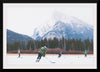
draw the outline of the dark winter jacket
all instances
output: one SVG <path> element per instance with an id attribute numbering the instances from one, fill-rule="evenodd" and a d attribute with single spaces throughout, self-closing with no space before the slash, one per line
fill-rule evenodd
<path id="1" fill-rule="evenodd" d="M 63 54 L 61 53 L 63 52 L 59 52 L 59 55 Z"/>

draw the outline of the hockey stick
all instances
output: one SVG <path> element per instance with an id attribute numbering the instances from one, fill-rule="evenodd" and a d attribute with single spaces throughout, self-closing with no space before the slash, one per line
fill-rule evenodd
<path id="1" fill-rule="evenodd" d="M 50 60 L 46 57 L 45 57 L 49 62 L 54 63 L 56 63 Z"/>

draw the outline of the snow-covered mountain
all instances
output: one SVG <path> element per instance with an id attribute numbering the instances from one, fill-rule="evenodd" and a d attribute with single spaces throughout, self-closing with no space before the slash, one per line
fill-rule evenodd
<path id="1" fill-rule="evenodd" d="M 39 30 L 34 32 L 33 36 L 35 40 L 36 39 L 37 40 L 43 38 L 41 39 L 47 38 L 47 39 L 51 38 L 51 39 L 55 37 L 58 37 L 56 38 L 61 39 L 63 35 L 66 39 L 72 39 L 70 38 L 79 39 L 81 38 L 81 40 L 87 39 L 89 36 L 89 39 L 93 39 L 93 26 L 84 22 L 81 20 L 75 17 L 69 16 L 67 16 L 63 14 L 58 12 L 54 12 L 52 19 L 54 21 L 50 23 L 54 23 L 52 25 L 48 25 L 48 23 L 46 26 L 42 27 L 40 31 Z"/>
<path id="2" fill-rule="evenodd" d="M 41 36 L 39 35 L 39 31 L 36 27 L 34 30 L 34 32 L 32 36 L 33 39 L 37 40 L 41 39 Z"/>
<path id="3" fill-rule="evenodd" d="M 43 35 L 44 37 L 44 33 L 45 34 L 51 30 L 52 30 L 53 27 L 49 24 L 47 23 L 46 25 L 45 23 L 42 27 L 42 25 L 38 27 L 35 28 L 33 33 L 32 38 L 36 40 L 40 40 Z"/>

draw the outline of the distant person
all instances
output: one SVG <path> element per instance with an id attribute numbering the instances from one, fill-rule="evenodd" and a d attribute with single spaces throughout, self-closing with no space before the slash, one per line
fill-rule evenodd
<path id="1" fill-rule="evenodd" d="M 18 49 L 18 56 L 20 59 L 20 49 Z"/>
<path id="2" fill-rule="evenodd" d="M 38 56 L 36 62 L 39 62 L 42 56 L 45 57 L 45 55 L 47 51 L 47 47 L 45 45 L 44 47 L 40 47 L 42 48 L 38 51 Z"/>
<path id="3" fill-rule="evenodd" d="M 85 53 L 85 57 L 87 57 L 87 51 L 85 49 L 84 55 Z"/>
<path id="4" fill-rule="evenodd" d="M 60 51 L 58 55 L 59 55 L 58 58 L 60 58 L 62 53 L 62 51 Z"/>

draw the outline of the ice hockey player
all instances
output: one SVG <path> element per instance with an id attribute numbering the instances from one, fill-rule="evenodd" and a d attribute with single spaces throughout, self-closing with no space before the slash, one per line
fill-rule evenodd
<path id="1" fill-rule="evenodd" d="M 87 57 L 87 51 L 85 49 L 84 55 L 85 53 L 85 57 Z"/>
<path id="2" fill-rule="evenodd" d="M 45 55 L 47 51 L 47 47 L 45 45 L 44 47 L 40 47 L 42 48 L 38 51 L 38 56 L 36 62 L 39 62 L 42 56 L 45 57 Z"/>
<path id="3" fill-rule="evenodd" d="M 18 50 L 18 56 L 20 59 L 20 47 Z"/>
<path id="4" fill-rule="evenodd" d="M 60 58 L 62 53 L 62 51 L 60 51 L 59 54 L 58 58 Z"/>

